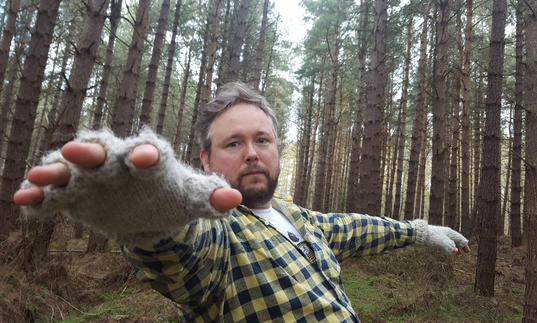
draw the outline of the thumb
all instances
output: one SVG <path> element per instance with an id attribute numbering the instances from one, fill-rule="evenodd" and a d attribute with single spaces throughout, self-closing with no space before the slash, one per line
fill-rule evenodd
<path id="1" fill-rule="evenodd" d="M 236 207 L 241 203 L 242 199 L 242 195 L 238 190 L 231 188 L 216 188 L 211 195 L 210 200 L 211 205 L 218 211 L 223 212 L 230 210 Z"/>

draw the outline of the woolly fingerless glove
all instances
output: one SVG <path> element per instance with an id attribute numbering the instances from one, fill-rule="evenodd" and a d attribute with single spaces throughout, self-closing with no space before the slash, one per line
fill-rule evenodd
<path id="1" fill-rule="evenodd" d="M 416 244 L 444 250 L 446 252 L 453 252 L 457 247 L 461 248 L 468 245 L 468 240 L 463 235 L 448 227 L 442 226 L 428 225 L 426 221 L 422 220 L 414 220 L 413 222 L 416 227 Z"/>
<path id="2" fill-rule="evenodd" d="M 33 216 L 51 215 L 59 211 L 102 232 L 106 235 L 122 244 L 133 246 L 150 245 L 175 232 L 181 227 L 198 218 L 219 218 L 227 216 L 230 212 L 220 212 L 213 208 L 209 201 L 213 191 L 220 187 L 228 188 L 229 184 L 220 176 L 203 174 L 176 160 L 172 148 L 168 142 L 159 138 L 148 128 L 144 128 L 139 136 L 122 139 L 116 137 L 108 130 L 80 132 L 75 141 L 98 143 L 106 149 L 106 159 L 103 165 L 94 169 L 82 168 L 64 159 L 59 151 L 55 151 L 42 158 L 42 164 L 61 162 L 69 167 L 71 174 L 70 180 L 66 186 L 60 187 L 50 185 L 43 188 L 45 199 L 39 206 L 26 206 L 21 208 L 24 215 Z M 160 151 L 160 158 L 156 165 L 145 169 L 135 167 L 131 161 L 132 150 L 137 146 L 146 143 L 154 145 Z M 33 185 L 25 180 L 20 186 L 24 189 Z"/>

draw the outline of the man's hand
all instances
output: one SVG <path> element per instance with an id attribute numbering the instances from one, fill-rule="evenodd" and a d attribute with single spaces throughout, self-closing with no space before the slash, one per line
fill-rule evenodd
<path id="1" fill-rule="evenodd" d="M 463 235 L 448 227 L 442 226 L 428 225 L 426 221 L 422 220 L 414 220 L 416 227 L 417 234 L 416 243 L 419 245 L 424 245 L 430 247 L 444 250 L 446 252 L 450 252 L 458 254 L 461 254 L 462 252 L 469 253 L 470 249 L 468 245 L 468 240 Z"/>
<path id="2" fill-rule="evenodd" d="M 15 203 L 22 206 L 35 206 L 40 204 L 44 199 L 44 192 L 40 187 L 49 185 L 60 186 L 64 186 L 69 182 L 70 176 L 70 170 L 64 163 L 58 162 L 42 166 L 33 167 L 28 173 L 27 177 L 28 181 L 36 186 L 20 190 L 15 193 L 13 198 Z M 61 153 L 65 159 L 81 167 L 89 169 L 97 168 L 103 164 L 106 158 L 106 151 L 100 144 L 94 143 L 70 142 L 63 146 Z M 242 195 L 236 189 L 218 188 L 212 194 L 210 200 L 212 206 L 219 211 L 227 211 L 234 208 L 239 205 L 242 199 Z M 150 144 L 143 144 L 134 148 L 131 157 L 131 161 L 137 168 L 149 168 L 153 166 L 158 162 L 160 153 L 156 147 Z"/>

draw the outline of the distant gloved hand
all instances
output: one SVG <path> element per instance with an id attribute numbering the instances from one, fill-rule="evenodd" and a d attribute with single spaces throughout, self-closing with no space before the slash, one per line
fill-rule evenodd
<path id="1" fill-rule="evenodd" d="M 461 251 L 469 252 L 468 241 L 462 234 L 448 227 L 442 226 L 429 225 L 425 220 L 414 220 L 416 227 L 417 235 L 416 240 L 416 244 L 443 250 L 449 253 L 460 253 Z"/>

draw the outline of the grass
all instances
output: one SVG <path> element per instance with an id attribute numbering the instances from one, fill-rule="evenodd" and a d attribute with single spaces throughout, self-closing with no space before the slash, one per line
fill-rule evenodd
<path id="1" fill-rule="evenodd" d="M 341 264 L 344 286 L 355 310 L 363 322 L 521 322 L 524 287 L 525 248 L 511 248 L 507 237 L 499 240 L 495 287 L 495 297 L 489 298 L 476 295 L 473 290 L 476 263 L 477 248 L 474 244 L 472 254 L 456 256 L 421 248 L 412 247 L 394 251 L 378 256 L 348 259 Z M 121 255 L 108 253 L 102 254 L 79 254 L 59 253 L 52 256 L 49 263 L 31 273 L 24 273 L 0 262 L 0 322 L 132 322 L 170 322 L 176 319 L 174 305 L 156 292 L 139 284 L 135 278 L 131 267 Z M 68 245 L 78 245 L 80 241 L 68 241 Z"/>
<path id="2" fill-rule="evenodd" d="M 410 248 L 395 251 L 379 256 L 352 259 L 342 264 L 342 275 L 347 293 L 352 302 L 353 307 L 363 322 L 519 322 L 522 317 L 522 308 L 524 288 L 524 252 L 520 249 L 513 249 L 500 245 L 497 266 L 495 297 L 489 298 L 476 295 L 472 290 L 475 276 L 476 253 L 458 256 L 442 254 L 422 248 Z"/>

